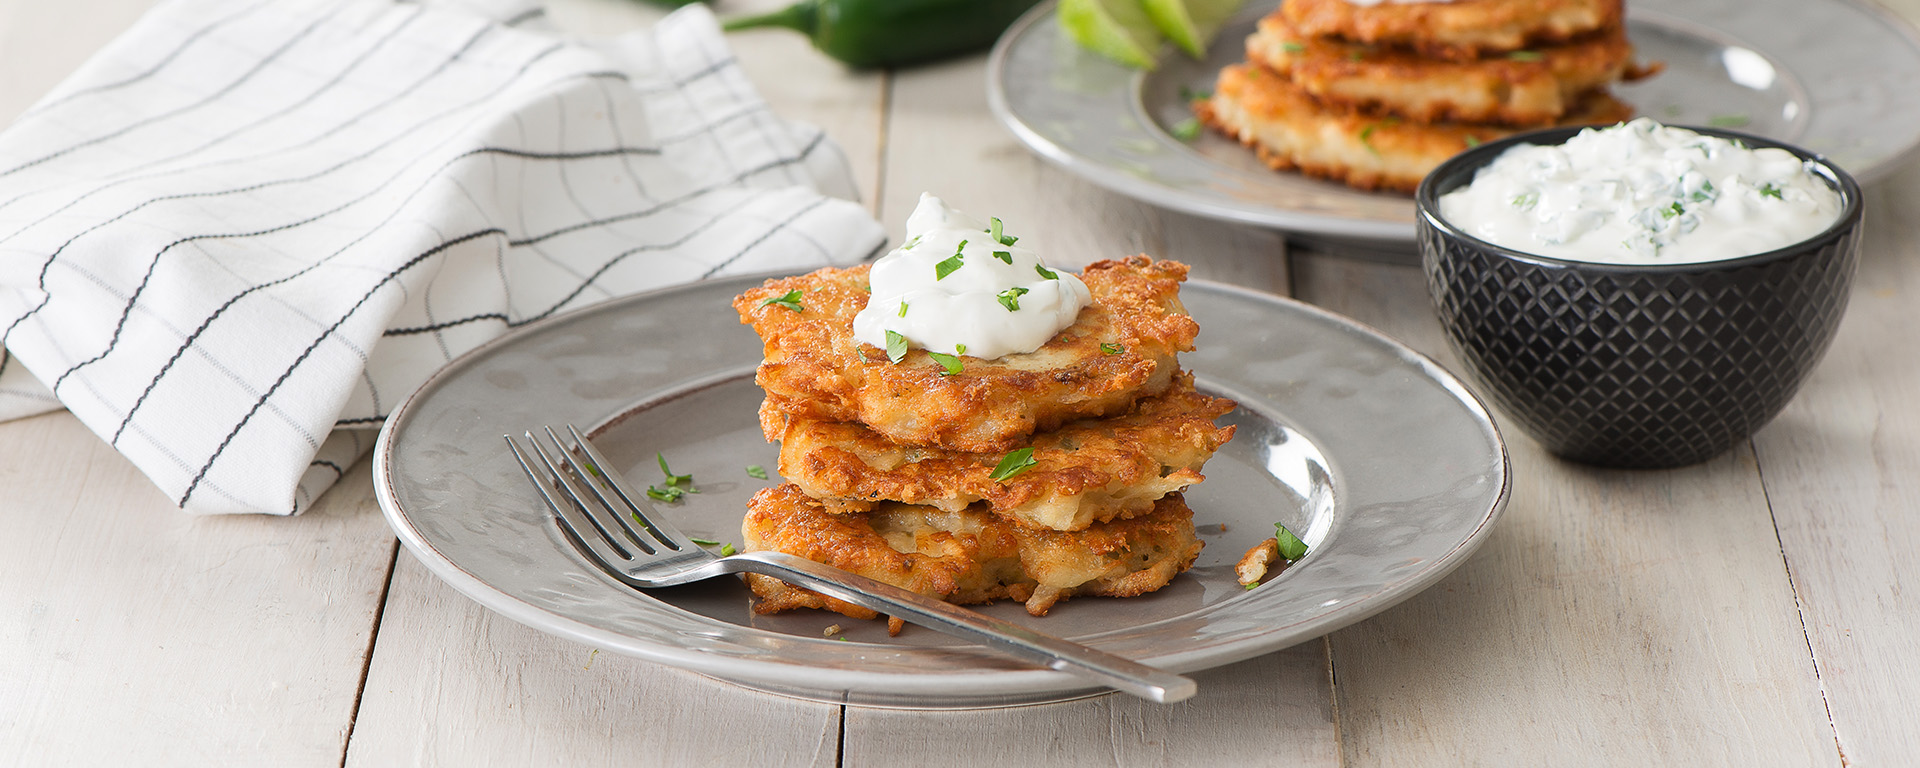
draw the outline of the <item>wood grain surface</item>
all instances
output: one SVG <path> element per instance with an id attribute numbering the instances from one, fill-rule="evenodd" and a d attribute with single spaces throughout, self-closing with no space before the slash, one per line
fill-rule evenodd
<path id="1" fill-rule="evenodd" d="M 1911 165 L 1869 189 L 1868 241 L 1848 316 L 1829 355 L 1785 413 L 1745 446 L 1703 465 L 1670 471 L 1602 471 L 1558 461 L 1509 428 L 1515 487 L 1506 515 L 1482 550 L 1440 584 L 1371 619 L 1293 648 L 1199 674 L 1200 697 L 1164 707 L 1116 696 L 1019 709 L 933 713 L 848 708 L 773 697 L 545 635 L 488 612 L 442 583 L 397 545 L 377 511 L 364 462 L 302 518 L 189 518 L 65 412 L 0 425 L 0 765 L 286 766 L 963 765 L 1595 765 L 1900 766 L 1920 763 L 1920 596 L 1920 397 L 1920 351 L 1912 309 L 1920 300 L 1920 167 Z M 896 236 L 921 191 L 996 217 L 1064 267 L 1140 252 L 1191 262 L 1196 276 L 1295 296 L 1361 320 L 1459 370 L 1429 310 L 1419 270 L 1294 247 L 1279 233 L 1180 215 L 1104 191 L 1037 160 L 987 114 L 980 57 L 895 73 L 849 71 L 775 29 L 732 38 L 743 65 L 779 114 L 821 126 L 840 144 L 871 208 Z M 20 112 L 136 18 L 147 0 L 0 0 L 0 120 Z M 649 24 L 662 11 L 631 0 L 554 0 L 553 22 L 581 34 L 611 34 Z M 1920 20 L 1920 0 L 1890 0 L 1894 13 Z M 752 0 L 727 10 L 777 7 L 778 0 Z"/>

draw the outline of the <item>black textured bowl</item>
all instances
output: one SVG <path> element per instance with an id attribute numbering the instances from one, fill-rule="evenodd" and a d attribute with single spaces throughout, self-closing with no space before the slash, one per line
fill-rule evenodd
<path id="1" fill-rule="evenodd" d="M 1417 189 L 1417 239 L 1431 297 L 1451 343 L 1483 390 L 1551 452 L 1573 461 L 1617 467 L 1673 467 L 1704 461 L 1744 440 L 1783 409 L 1829 345 L 1843 315 L 1857 261 L 1863 207 L 1858 182 L 1824 158 L 1779 142 L 1729 131 L 1690 127 L 1701 134 L 1740 139 L 1755 147 L 1779 147 L 1812 162 L 1842 198 L 1843 215 L 1829 230 L 1790 247 L 1736 259 L 1692 264 L 1614 265 L 1568 261 L 1518 252 L 1469 236 L 1439 216 L 1438 197 L 1471 181 L 1475 172 L 1515 143 L 1559 144 L 1579 132 L 1569 127 L 1522 134 L 1471 149 L 1440 165 Z"/>

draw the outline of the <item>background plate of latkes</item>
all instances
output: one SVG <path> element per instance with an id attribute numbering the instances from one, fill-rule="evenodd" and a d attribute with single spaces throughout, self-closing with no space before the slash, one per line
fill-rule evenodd
<path id="1" fill-rule="evenodd" d="M 739 278 L 699 283 L 613 301 L 521 329 L 457 359 L 390 416 L 375 452 L 376 489 L 388 521 L 413 554 L 449 585 L 496 612 L 541 631 L 766 691 L 822 701 L 886 707 L 963 708 L 1026 704 L 1099 694 L 1078 677 L 1012 662 L 921 627 L 889 639 L 883 625 L 812 610 L 756 617 L 745 584 L 730 578 L 642 594 L 629 591 L 577 554 L 507 450 L 501 435 L 570 422 L 582 426 L 636 487 L 660 482 L 657 452 L 701 491 L 659 509 L 691 536 L 738 544 L 746 500 L 776 481 L 777 452 L 757 427 L 759 339 L 740 322 L 729 300 L 762 278 Z M 1436 582 L 1478 547 L 1503 509 L 1510 481 L 1505 448 L 1484 407 L 1454 378 L 1418 353 L 1353 322 L 1290 300 L 1216 284 L 1187 283 L 1181 297 L 1202 328 L 1197 351 L 1181 356 L 1203 391 L 1237 400 L 1241 407 L 1222 419 L 1240 431 L 1204 468 L 1208 479 L 1186 494 L 1205 548 L 1194 568 L 1158 592 L 1133 599 L 1075 598 L 1034 619 L 1009 600 L 986 609 L 995 615 L 1181 673 L 1203 670 L 1287 647 L 1367 617 Z M 1311 548 L 1304 559 L 1251 592 L 1235 583 L 1231 566 L 1245 550 L 1273 534 L 1277 522 L 1301 534 Z M 833 623 L 846 628 L 846 641 L 822 636 Z M 765 481 L 748 475 L 749 464 L 766 468 Z"/>
<path id="2" fill-rule="evenodd" d="M 1203 62 L 1166 48 L 1155 71 L 1137 72 L 1079 48 L 1061 32 L 1051 1 L 1037 6 L 1002 37 L 988 61 L 988 100 L 996 116 L 1038 155 L 1094 183 L 1141 200 L 1190 214 L 1275 228 L 1339 243 L 1341 253 L 1415 263 L 1412 196 L 1392 192 L 1372 193 L 1265 167 L 1250 150 L 1207 129 L 1188 142 L 1174 137 L 1173 128 L 1192 116 L 1186 97 L 1210 91 L 1220 68 L 1245 60 L 1244 42 L 1258 19 L 1277 8 L 1276 0 L 1252 0 L 1215 38 Z M 1665 72 L 1639 83 L 1613 85 L 1612 92 L 1644 115 L 1672 124 L 1733 128 L 1806 147 L 1828 157 L 1866 184 L 1898 168 L 1920 148 L 1920 100 L 1912 97 L 1920 76 L 1920 39 L 1908 24 L 1868 4 L 1851 0 L 1628 0 L 1626 25 L 1639 62 L 1664 62 Z"/>

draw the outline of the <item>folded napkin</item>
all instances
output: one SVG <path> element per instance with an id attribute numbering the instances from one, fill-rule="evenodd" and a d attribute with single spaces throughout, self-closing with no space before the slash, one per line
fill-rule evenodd
<path id="1" fill-rule="evenodd" d="M 711 15 L 701 5 L 679 10 L 646 32 L 600 43 L 568 41 L 547 30 L 538 8 L 512 2 L 416 3 L 391 0 L 173 0 L 160 5 L 0 135 L 0 420 L 66 407 L 190 512 L 298 514 L 368 448 L 382 419 L 429 374 L 456 356 L 515 327 L 610 297 L 718 275 L 856 262 L 883 245 L 883 229 L 856 203 L 843 158 L 820 132 L 773 116 L 736 65 Z"/>

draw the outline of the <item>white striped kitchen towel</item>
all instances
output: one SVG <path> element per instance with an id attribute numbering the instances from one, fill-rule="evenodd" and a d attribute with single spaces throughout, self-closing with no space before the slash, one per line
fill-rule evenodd
<path id="1" fill-rule="evenodd" d="M 0 420 L 66 407 L 190 512 L 297 514 L 369 447 L 379 422 L 429 374 L 458 354 L 520 325 L 617 295 L 718 275 L 857 262 L 883 244 L 883 229 L 855 202 L 844 159 L 820 132 L 773 116 L 739 69 L 706 8 L 690 5 L 646 31 L 601 44 L 566 40 L 548 31 L 538 9 L 509 0 L 426 3 L 391 0 L 167 0 L 0 135 Z"/>

